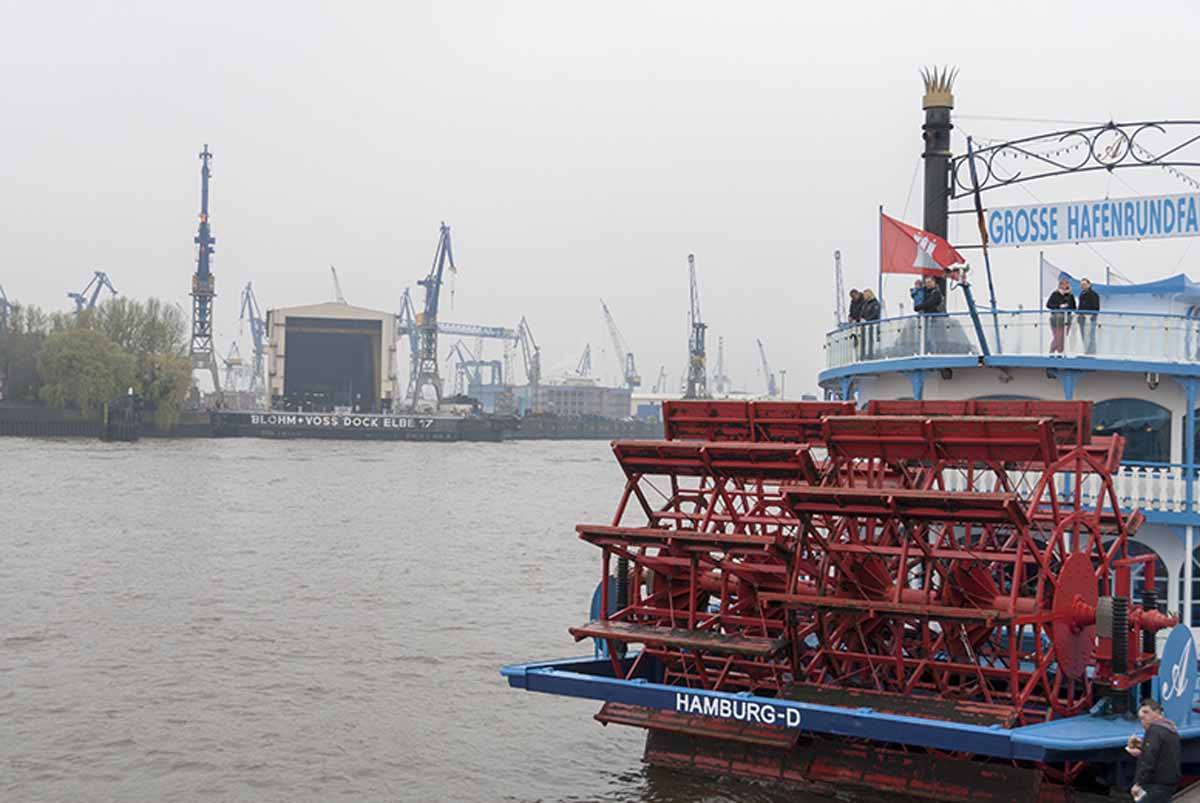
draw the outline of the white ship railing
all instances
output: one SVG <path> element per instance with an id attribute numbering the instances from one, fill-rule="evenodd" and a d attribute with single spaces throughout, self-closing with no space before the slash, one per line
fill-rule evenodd
<path id="1" fill-rule="evenodd" d="M 1117 360 L 1200 364 L 1200 319 L 1184 316 L 1113 312 L 1067 314 L 1064 341 L 1065 355 Z M 932 356 L 976 356 L 982 354 L 971 318 L 966 312 L 937 315 L 911 315 L 843 327 L 827 334 L 824 349 L 827 369 L 886 360 Z M 1044 310 L 980 312 L 985 337 L 992 355 L 1049 356 L 1056 313 Z"/>
<path id="2" fill-rule="evenodd" d="M 1138 508 L 1146 512 L 1184 513 L 1188 511 L 1187 496 L 1186 467 L 1180 464 L 1140 463 L 1133 462 L 1123 464 L 1113 478 L 1118 502 L 1123 510 Z M 1008 482 L 1018 493 L 1029 492 L 1042 476 L 1040 471 L 1008 471 Z M 1085 508 L 1096 507 L 1101 489 L 1100 479 L 1095 476 L 1084 476 L 1079 499 Z M 953 492 L 968 492 L 965 472 L 950 471 L 943 474 L 946 489 Z M 995 477 L 987 472 L 980 472 L 976 475 L 975 492 L 989 492 L 994 490 Z M 1062 475 L 1057 482 L 1058 492 L 1066 498 L 1075 498 L 1067 475 Z M 1104 508 L 1109 506 L 1108 500 L 1103 500 Z"/>

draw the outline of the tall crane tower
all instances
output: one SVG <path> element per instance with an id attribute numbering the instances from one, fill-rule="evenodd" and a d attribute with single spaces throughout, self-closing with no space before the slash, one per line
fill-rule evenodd
<path id="1" fill-rule="evenodd" d="M 624 385 L 632 391 L 641 385 L 641 379 L 635 367 L 634 355 L 619 331 L 608 307 L 602 298 L 601 303 L 604 317 L 617 357 L 621 365 Z"/>
<path id="2" fill-rule="evenodd" d="M 0 286 L 0 334 L 7 334 L 9 326 L 8 320 L 12 305 L 9 301 L 2 286 Z"/>
<path id="3" fill-rule="evenodd" d="M 438 313 L 440 292 L 443 282 L 444 271 L 447 266 L 455 272 L 451 243 L 450 228 L 443 221 L 440 226 L 437 246 L 429 275 L 417 282 L 425 289 L 424 308 L 415 318 L 419 347 L 416 371 L 410 378 L 409 398 L 415 410 L 425 389 L 431 388 L 435 394 L 434 408 L 440 406 L 442 395 L 442 383 L 438 369 Z"/>
<path id="4" fill-rule="evenodd" d="M 705 345 L 706 324 L 702 321 L 697 276 L 693 254 L 689 254 L 687 258 L 689 267 L 690 289 L 689 326 L 689 356 L 685 395 L 685 399 L 701 399 L 710 398 L 707 386 L 707 375 Z"/>
<path id="5" fill-rule="evenodd" d="M 252 287 L 251 282 L 247 282 L 242 292 L 239 320 L 243 323 L 249 322 L 251 335 L 254 348 L 253 373 L 250 381 L 249 392 L 256 392 L 264 387 L 264 371 L 266 324 Z"/>
<path id="6" fill-rule="evenodd" d="M 718 353 L 713 378 L 714 389 L 718 396 L 724 396 L 728 394 L 731 389 L 731 381 L 726 372 L 725 362 L 724 341 L 723 336 L 718 338 Z"/>
<path id="7" fill-rule="evenodd" d="M 451 348 L 447 360 L 448 367 L 451 361 L 455 361 L 454 380 L 451 393 L 456 396 L 466 393 L 472 378 L 470 366 L 475 366 L 477 372 L 477 361 L 475 355 L 470 351 L 462 340 L 458 340 Z"/>
<path id="8" fill-rule="evenodd" d="M 667 392 L 668 382 L 667 372 L 664 364 L 660 369 L 658 376 L 652 389 L 652 393 L 659 394 Z"/>
<path id="9" fill-rule="evenodd" d="M 525 317 L 522 317 L 518 325 L 516 332 L 531 394 L 531 410 L 535 413 L 540 412 L 540 402 L 538 396 L 538 390 L 540 383 L 540 349 L 534 339 L 530 328 Z"/>
<path id="10" fill-rule="evenodd" d="M 231 345 L 227 355 L 222 360 L 225 365 L 225 389 L 231 391 L 237 391 L 237 376 L 244 364 L 240 354 L 240 349 L 236 340 L 231 342 Z"/>
<path id="11" fill-rule="evenodd" d="M 767 388 L 767 394 L 769 398 L 777 398 L 779 394 L 775 375 L 770 369 L 763 344 L 760 338 L 756 340 Z"/>
<path id="12" fill-rule="evenodd" d="M 576 376 L 587 379 L 591 377 L 592 367 L 592 361 L 591 356 L 590 343 L 587 343 L 574 372 Z"/>
<path id="13" fill-rule="evenodd" d="M 398 340 L 402 337 L 407 337 L 409 346 L 409 356 L 408 375 L 410 393 L 413 383 L 413 379 L 417 375 L 420 361 L 420 344 L 416 321 L 417 316 L 409 288 L 406 287 L 402 295 L 399 312 L 396 316 L 396 331 Z"/>
<path id="14" fill-rule="evenodd" d="M 843 274 L 840 250 L 834 250 L 835 276 L 835 323 L 839 326 L 845 325 L 847 319 L 846 302 L 846 296 L 844 288 L 844 278 Z"/>
<path id="15" fill-rule="evenodd" d="M 211 374 L 214 391 L 220 391 L 218 367 L 213 348 L 212 316 L 215 293 L 214 277 L 211 271 L 211 259 L 216 239 L 212 237 L 209 222 L 209 183 L 211 175 L 210 162 L 212 156 L 206 144 L 199 157 L 202 163 L 201 172 L 201 203 L 198 232 L 194 240 L 198 247 L 197 269 L 192 278 L 192 331 L 189 351 L 193 370 L 208 370 Z"/>
<path id="16" fill-rule="evenodd" d="M 337 272 L 335 267 L 331 264 L 330 268 L 334 287 L 336 303 L 347 304 L 347 302 L 344 296 Z"/>
<path id="17" fill-rule="evenodd" d="M 118 294 L 106 273 L 101 271 L 94 271 L 93 277 L 85 287 L 79 292 L 67 292 L 67 296 L 75 302 L 75 314 L 78 315 L 85 310 L 91 310 L 95 308 L 97 301 L 102 290 L 108 289 L 114 296 Z"/>

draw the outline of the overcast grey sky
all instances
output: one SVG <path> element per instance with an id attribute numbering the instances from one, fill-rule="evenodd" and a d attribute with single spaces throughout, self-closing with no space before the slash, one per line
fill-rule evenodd
<path id="1" fill-rule="evenodd" d="M 188 301 L 202 143 L 213 150 L 212 224 L 217 240 L 217 345 L 222 353 L 236 335 L 239 288 L 251 279 L 266 308 L 330 299 L 329 264 L 337 265 L 350 302 L 394 311 L 402 290 L 427 272 L 440 219 L 451 223 L 460 270 L 450 320 L 509 325 L 528 315 L 549 370 L 572 367 L 587 340 L 608 375 L 617 370 L 601 321 L 598 297 L 604 296 L 633 349 L 647 386 L 665 364 L 673 380 L 682 374 L 686 352 L 687 252 L 696 253 L 712 353 L 723 335 L 735 385 L 762 390 L 753 338 L 763 338 L 775 369 L 787 369 L 789 393 L 815 389 L 823 333 L 833 324 L 832 251 L 842 249 L 849 287 L 876 283 L 877 205 L 920 224 L 920 181 L 909 195 L 921 148 L 921 65 L 958 65 L 956 139 L 1032 133 L 1057 126 L 977 119 L 983 115 L 1079 120 L 1197 118 L 1196 57 L 1200 26 L 1194 2 L 1118 3 L 477 2 L 317 3 L 190 2 L 34 3 L 1 1 L 0 58 L 6 76 L 0 132 L 0 281 L 11 298 L 63 309 L 94 268 L 108 271 L 122 294 Z M 1152 245 L 1055 249 L 1054 260 L 1101 277 L 1105 259 L 1136 280 L 1190 270 L 1200 253 L 1182 240 Z M 1029 186 L 1041 201 L 1182 191 L 1187 188 L 1159 171 L 1125 171 L 1119 184 L 1104 176 Z M 993 261 L 1002 305 L 1034 304 L 1035 252 L 1009 250 Z M 990 203 L 1030 203 L 1030 195 L 1013 190 Z M 894 313 L 907 281 L 888 287 Z"/>

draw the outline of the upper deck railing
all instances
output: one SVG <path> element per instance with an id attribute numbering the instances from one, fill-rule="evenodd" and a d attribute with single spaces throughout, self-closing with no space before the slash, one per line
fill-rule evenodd
<path id="1" fill-rule="evenodd" d="M 1067 357 L 1090 357 L 1113 360 L 1200 364 L 1200 319 L 1181 315 L 1110 312 L 1088 313 L 1057 313 L 1046 310 L 979 312 L 985 335 L 992 355 L 1050 356 L 1056 322 L 1065 319 L 1064 352 Z M 982 352 L 970 317 L 966 312 L 935 315 L 916 314 L 843 327 L 827 334 L 825 344 L 826 369 L 832 369 L 884 360 L 932 356 L 979 356 Z"/>

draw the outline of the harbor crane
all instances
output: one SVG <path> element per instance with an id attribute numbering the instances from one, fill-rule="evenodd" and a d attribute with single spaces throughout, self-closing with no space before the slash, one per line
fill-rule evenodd
<path id="1" fill-rule="evenodd" d="M 102 290 L 108 289 L 114 297 L 118 294 L 106 273 L 101 271 L 94 271 L 94 275 L 87 285 L 79 292 L 67 292 L 67 296 L 75 302 L 75 315 L 79 314 L 85 310 L 91 310 L 95 308 L 97 301 Z"/>
<path id="2" fill-rule="evenodd" d="M 450 228 L 443 220 L 440 226 L 437 246 L 429 275 L 417 282 L 425 289 L 424 310 L 415 317 L 418 346 L 416 371 L 410 376 L 409 396 L 413 409 L 417 408 L 425 389 L 432 389 L 434 396 L 434 409 L 440 406 L 442 394 L 442 382 L 438 372 L 438 348 L 437 343 L 439 298 L 446 266 L 455 271 L 451 242 Z"/>
<path id="3" fill-rule="evenodd" d="M 460 395 L 465 393 L 472 379 L 471 366 L 475 367 L 476 375 L 478 375 L 477 361 L 474 355 L 462 340 L 458 340 L 451 348 L 447 360 L 448 368 L 451 361 L 455 361 L 454 379 L 452 389 L 452 395 Z"/>
<path id="4" fill-rule="evenodd" d="M 732 383 L 726 372 L 725 363 L 724 340 L 723 336 L 718 338 L 718 348 L 716 364 L 714 369 L 713 380 L 714 390 L 718 396 L 725 396 L 730 392 Z"/>
<path id="5" fill-rule="evenodd" d="M 668 377 L 664 364 L 660 369 L 657 379 L 652 388 L 652 392 L 656 394 L 661 394 L 667 392 L 668 382 Z"/>
<path id="6" fill-rule="evenodd" d="M 418 372 L 420 360 L 420 348 L 419 337 L 417 328 L 415 307 L 411 296 L 410 289 L 406 287 L 401 298 L 400 309 L 395 322 L 397 340 L 407 335 L 409 346 L 409 368 L 408 373 L 410 389 L 414 378 Z"/>
<path id="7" fill-rule="evenodd" d="M 538 397 L 538 389 L 540 382 L 540 349 L 534 339 L 526 318 L 522 317 L 517 328 L 517 340 L 519 344 L 531 395 L 531 408 L 534 413 L 540 412 L 540 403 Z"/>
<path id="8" fill-rule="evenodd" d="M 222 358 L 226 369 L 225 376 L 225 389 L 231 391 L 237 391 L 237 374 L 244 364 L 240 354 L 240 349 L 236 341 L 232 341 L 229 351 L 226 357 Z"/>
<path id="9" fill-rule="evenodd" d="M 336 302 L 342 304 L 347 304 L 346 298 L 344 296 L 337 272 L 335 267 L 331 264 L 330 268 L 332 276 Z"/>
<path id="10" fill-rule="evenodd" d="M 707 375 L 705 345 L 706 324 L 702 321 L 697 277 L 694 254 L 689 254 L 687 258 L 689 270 L 690 288 L 690 301 L 688 321 L 689 325 L 689 355 L 685 394 L 685 399 L 705 399 L 710 397 L 707 385 Z"/>
<path id="11" fill-rule="evenodd" d="M 409 361 L 410 395 L 413 383 L 412 379 L 418 375 L 421 361 L 420 331 L 417 322 L 418 317 L 410 290 L 406 288 L 402 294 L 399 311 L 395 316 L 396 340 L 407 337 L 409 344 Z M 517 329 L 506 327 L 456 323 L 438 320 L 436 326 L 437 334 L 461 337 L 473 337 L 478 341 L 482 339 L 492 339 L 504 341 L 506 349 L 518 341 Z"/>
<path id="12" fill-rule="evenodd" d="M 201 203 L 198 230 L 193 242 L 198 246 L 197 268 L 192 278 L 192 327 L 189 354 L 193 370 L 208 370 L 211 375 L 214 391 L 220 391 L 218 367 L 214 356 L 212 324 L 213 300 L 215 296 L 215 281 L 211 269 L 211 258 L 214 251 L 215 239 L 211 234 L 209 219 L 209 184 L 211 176 L 210 162 L 212 155 L 206 143 L 199 157 L 202 163 L 201 172 Z"/>
<path id="13" fill-rule="evenodd" d="M 486 368 L 490 373 L 488 385 L 502 385 L 504 373 L 501 360 L 487 360 L 479 359 L 466 345 L 463 341 L 459 340 L 452 347 L 447 361 L 456 360 L 453 388 L 454 395 L 461 395 L 469 393 L 471 384 L 484 385 L 482 370 Z"/>
<path id="14" fill-rule="evenodd" d="M 634 355 L 618 329 L 609 309 L 604 300 L 600 298 L 604 319 L 610 335 L 620 365 L 625 386 L 632 391 L 641 385 L 641 378 L 636 369 Z"/>
<path id="15" fill-rule="evenodd" d="M 833 255 L 835 266 L 835 322 L 839 327 L 847 323 L 846 296 L 844 288 L 844 278 L 840 250 L 835 250 Z"/>
<path id="16" fill-rule="evenodd" d="M 575 370 L 576 377 L 585 378 L 590 378 L 592 370 L 592 358 L 591 354 L 590 343 L 587 343 Z"/>
<path id="17" fill-rule="evenodd" d="M 266 324 L 252 287 L 251 282 L 247 282 L 242 292 L 239 320 L 244 324 L 248 321 L 254 349 L 253 372 L 250 382 L 249 390 L 254 393 L 264 387 L 264 373 Z"/>
<path id="18" fill-rule="evenodd" d="M 756 342 L 760 357 L 767 388 L 767 394 L 769 398 L 777 398 L 779 395 L 775 375 L 770 369 L 764 347 L 761 339 L 756 339 Z"/>
<path id="19" fill-rule="evenodd" d="M 0 334 L 4 334 L 8 332 L 9 324 L 9 315 L 14 306 L 9 301 L 2 286 L 0 286 Z"/>

